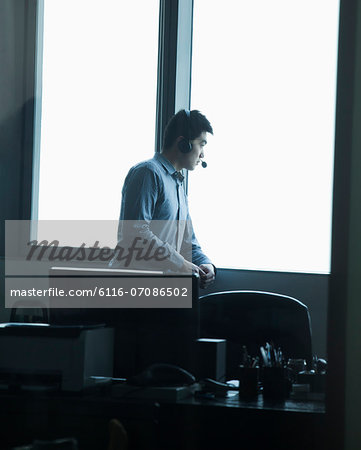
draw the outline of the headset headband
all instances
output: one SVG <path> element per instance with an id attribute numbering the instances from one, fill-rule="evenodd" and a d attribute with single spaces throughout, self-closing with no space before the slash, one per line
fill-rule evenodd
<path id="1" fill-rule="evenodd" d="M 178 146 L 181 152 L 184 153 L 189 153 L 192 149 L 192 145 L 190 141 L 190 135 L 191 131 L 190 126 L 190 110 L 186 109 L 184 109 L 185 114 L 187 123 L 185 127 L 187 130 L 187 136 L 181 137 L 183 138 L 179 141 Z"/>
<path id="2" fill-rule="evenodd" d="M 190 110 L 186 109 L 184 109 L 187 119 L 187 138 L 190 143 L 191 124 L 190 121 Z"/>

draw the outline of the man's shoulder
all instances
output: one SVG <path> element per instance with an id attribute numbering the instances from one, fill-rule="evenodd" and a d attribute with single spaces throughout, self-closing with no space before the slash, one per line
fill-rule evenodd
<path id="1" fill-rule="evenodd" d="M 138 163 L 133 166 L 130 170 L 131 171 L 150 171 L 159 172 L 161 168 L 160 164 L 159 163 L 155 158 L 152 158 Z"/>
<path id="2" fill-rule="evenodd" d="M 131 167 L 126 178 L 126 183 L 132 181 L 130 180 L 143 179 L 153 180 L 158 184 L 162 179 L 163 171 L 162 167 L 159 163 L 155 158 L 152 158 L 147 160 L 140 162 Z"/>

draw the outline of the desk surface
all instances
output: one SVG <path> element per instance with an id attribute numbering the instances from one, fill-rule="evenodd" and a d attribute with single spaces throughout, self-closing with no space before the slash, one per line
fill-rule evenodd
<path id="1" fill-rule="evenodd" d="M 323 450 L 324 437 L 326 432 L 325 425 L 325 407 L 323 402 L 294 400 L 276 401 L 264 400 L 261 393 L 255 400 L 247 401 L 239 398 L 237 393 L 232 392 L 227 398 L 202 399 L 190 398 L 180 400 L 175 403 L 164 402 L 160 404 L 160 435 L 162 439 L 159 448 L 165 450 L 173 436 L 177 436 L 176 445 L 173 445 L 172 450 L 192 449 L 197 450 L 207 450 L 211 449 L 234 450 Z"/>
<path id="2" fill-rule="evenodd" d="M 109 418 L 118 418 L 126 427 L 133 441 L 132 449 L 177 450 L 221 448 L 223 450 L 244 448 L 239 446 L 240 441 L 247 441 L 246 450 L 262 448 L 264 450 L 283 449 L 320 449 L 325 421 L 325 408 L 323 403 L 314 401 L 285 400 L 284 402 L 270 402 L 259 395 L 257 399 L 250 401 L 239 399 L 237 392 L 230 392 L 227 398 L 200 399 L 191 397 L 174 402 L 136 399 L 118 399 L 110 397 L 110 392 L 85 395 L 62 395 L 55 393 L 48 395 L 10 394 L 3 392 L 0 396 L 0 415 L 3 439 L 10 445 L 28 443 L 37 438 L 75 436 L 79 441 L 79 449 L 106 448 Z M 297 436 L 296 445 L 293 439 Z"/>
<path id="3" fill-rule="evenodd" d="M 255 398 L 250 400 L 246 400 L 239 397 L 238 392 L 234 391 L 229 391 L 227 397 L 225 398 L 220 397 L 207 399 L 190 397 L 176 402 L 178 404 L 201 406 L 205 405 L 225 408 L 252 409 L 267 411 L 278 411 L 302 413 L 306 413 L 325 414 L 325 403 L 321 401 L 297 400 L 287 399 L 283 401 L 264 399 L 262 394 L 260 394 Z"/>

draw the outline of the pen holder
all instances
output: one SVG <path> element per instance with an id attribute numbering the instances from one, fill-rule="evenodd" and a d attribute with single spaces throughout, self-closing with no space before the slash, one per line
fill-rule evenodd
<path id="1" fill-rule="evenodd" d="M 263 367 L 262 374 L 263 394 L 264 398 L 280 399 L 284 399 L 289 396 L 292 384 L 289 376 L 290 372 L 288 368 L 284 367 Z"/>
<path id="2" fill-rule="evenodd" d="M 305 359 L 292 359 L 292 358 L 288 360 L 287 366 L 290 370 L 292 379 L 292 382 L 295 383 L 297 382 L 297 377 L 300 372 L 305 371 L 307 366 L 306 363 Z"/>
<path id="3" fill-rule="evenodd" d="M 313 392 L 325 392 L 326 376 L 325 374 L 318 374 L 304 371 L 304 372 L 299 373 L 297 378 L 297 382 L 301 384 L 309 384 L 310 386 L 310 391 Z"/>
<path id="4" fill-rule="evenodd" d="M 259 367 L 246 367 L 241 364 L 238 368 L 239 390 L 239 397 L 250 398 L 257 396 L 258 392 L 259 371 Z"/>

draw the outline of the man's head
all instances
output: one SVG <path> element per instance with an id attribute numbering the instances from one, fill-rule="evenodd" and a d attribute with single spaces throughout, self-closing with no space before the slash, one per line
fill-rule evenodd
<path id="1" fill-rule="evenodd" d="M 207 133 L 213 134 L 213 130 L 211 125 L 207 118 L 197 110 L 188 111 L 181 110 L 171 118 L 166 127 L 164 135 L 163 146 L 163 152 L 171 161 L 177 170 L 183 169 L 194 170 L 197 164 L 199 164 L 204 156 L 204 147 L 207 142 Z"/>

